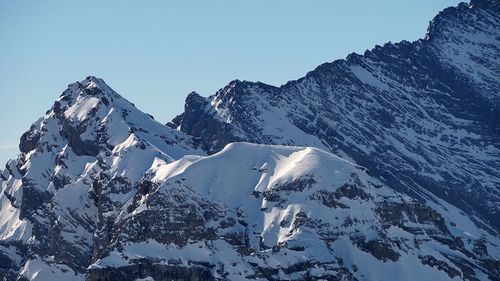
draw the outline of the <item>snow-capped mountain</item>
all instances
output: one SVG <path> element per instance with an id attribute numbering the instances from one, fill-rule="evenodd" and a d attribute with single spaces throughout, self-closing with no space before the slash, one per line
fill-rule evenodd
<path id="1" fill-rule="evenodd" d="M 208 98 L 192 93 L 188 95 L 184 112 L 166 126 L 157 122 L 115 92 L 100 79 L 93 77 L 69 85 L 47 113 L 21 136 L 19 155 L 7 163 L 0 173 L 0 279 L 7 280 L 323 280 L 499 280 L 500 272 L 500 189 L 500 59 L 500 4 L 492 0 L 475 0 L 443 11 L 431 22 L 426 39 L 378 46 L 362 55 L 351 54 L 347 59 L 324 64 L 302 78 L 279 87 L 236 80 Z"/>
<path id="2" fill-rule="evenodd" d="M 138 183 L 155 159 L 170 162 L 187 154 L 203 154 L 192 138 L 156 122 L 148 115 L 138 110 L 129 102 L 117 94 L 101 80 L 94 77 L 89 77 L 82 81 L 69 85 L 45 116 L 33 124 L 29 131 L 22 135 L 19 147 L 21 152 L 16 159 L 9 161 L 1 176 L 2 194 L 0 198 L 0 259 L 6 275 L 38 276 L 39 280 L 53 280 L 46 276 L 62 274 L 64 280 L 77 273 L 83 273 L 92 260 L 98 257 L 111 237 L 112 224 L 124 204 L 136 194 Z"/>
<path id="3" fill-rule="evenodd" d="M 443 10 L 430 24 L 426 38 L 412 42 L 388 43 L 361 54 L 351 54 L 346 59 L 323 64 L 300 79 L 278 87 L 257 83 L 236 80 L 208 98 L 192 93 L 186 98 L 185 111 L 167 125 L 200 138 L 208 152 L 220 151 L 228 142 L 245 141 L 260 143 L 311 146 L 330 151 L 369 169 L 372 174 L 394 189 L 425 201 L 437 196 L 460 208 L 485 228 L 498 234 L 500 227 L 500 1 L 492 0 L 475 0 Z"/>

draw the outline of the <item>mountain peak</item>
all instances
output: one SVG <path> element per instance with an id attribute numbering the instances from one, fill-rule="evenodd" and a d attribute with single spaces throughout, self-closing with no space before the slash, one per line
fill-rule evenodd
<path id="1" fill-rule="evenodd" d="M 413 42 L 387 43 L 360 54 L 322 65 L 302 78 L 277 87 L 258 82 L 234 80 L 212 96 L 204 97 L 192 92 L 187 97 L 184 111 L 165 127 L 108 87 L 102 79 L 92 76 L 70 85 L 43 118 L 39 119 L 21 138 L 19 157 L 8 162 L 0 176 L 0 280 L 15 280 L 305 280 L 350 280 L 383 279 L 387 271 L 397 280 L 498 280 L 500 259 L 500 192 L 500 148 L 497 144 L 500 139 L 500 83 L 498 77 L 499 13 L 494 13 L 497 1 L 473 0 L 442 12 L 432 21 L 430 38 Z"/>
<path id="2" fill-rule="evenodd" d="M 128 111 L 133 111 L 135 106 L 117 93 L 101 79 L 94 76 L 89 76 L 84 79 L 68 85 L 68 88 L 64 91 L 48 113 L 52 111 L 57 114 L 58 113 L 63 112 L 66 117 L 74 121 L 82 121 L 91 115 L 93 116 L 95 112 L 101 108 L 119 108 Z"/>
<path id="3" fill-rule="evenodd" d="M 244 82 L 238 79 L 235 79 L 233 80 L 228 83 L 228 86 L 234 87 L 242 84 Z"/>
<path id="4" fill-rule="evenodd" d="M 81 84 L 85 85 L 86 88 L 96 88 L 100 89 L 104 91 L 110 90 L 112 91 L 106 83 L 100 78 L 93 76 L 87 76 L 85 79 L 80 82 Z"/>
<path id="5" fill-rule="evenodd" d="M 124 99 L 112 89 L 100 78 L 93 76 L 87 76 L 85 79 L 68 85 L 68 87 L 61 95 L 59 101 L 69 101 L 70 103 L 74 102 L 79 99 L 91 97 L 100 97 L 103 103 L 108 104 L 115 99 Z"/>

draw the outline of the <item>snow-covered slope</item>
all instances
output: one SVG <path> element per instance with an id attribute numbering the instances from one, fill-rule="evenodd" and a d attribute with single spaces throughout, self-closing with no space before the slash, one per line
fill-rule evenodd
<path id="1" fill-rule="evenodd" d="M 443 10 L 431 23 L 426 38 L 412 42 L 389 43 L 366 52 L 362 55 L 352 54 L 345 59 L 323 64 L 300 79 L 278 87 L 257 83 L 236 80 L 206 99 L 193 92 L 186 99 L 185 112 L 177 117 L 168 125 L 199 138 L 210 152 L 220 151 L 228 142 L 245 141 L 258 143 L 312 146 L 327 150 L 368 168 L 372 174 L 393 188 L 420 200 L 433 201 L 436 196 L 466 211 L 478 225 L 498 234 L 500 226 L 500 74 L 500 21 L 499 0 L 478 0 Z"/>
<path id="2" fill-rule="evenodd" d="M 500 272 L 500 121 L 499 2 L 495 0 L 474 0 L 442 12 L 432 21 L 426 39 L 378 46 L 362 55 L 351 54 L 347 59 L 324 64 L 300 79 L 279 87 L 236 80 L 207 99 L 193 92 L 188 95 L 184 112 L 166 126 L 160 124 L 94 77 L 69 85 L 50 110 L 21 137 L 20 154 L 0 171 L 0 280 L 88 280 L 92 281 L 133 280 L 499 280 Z"/>
<path id="3" fill-rule="evenodd" d="M 90 266 L 90 280 L 103 280 L 112 275 L 115 281 L 150 277 L 156 280 L 188 280 L 211 280 L 219 278 L 226 280 L 450 280 L 456 277 L 468 280 L 494 278 L 498 271 L 493 265 L 499 257 L 498 238 L 480 230 L 454 207 L 450 206 L 447 215 L 455 214 L 452 220 L 443 216 L 437 211 L 391 189 L 366 173 L 365 169 L 324 151 L 314 148 L 231 143 L 220 152 L 208 157 L 188 156 L 168 165 L 158 158 L 143 182 L 144 192 L 129 202 L 117 221 L 117 231 L 106 254 Z"/>
<path id="4" fill-rule="evenodd" d="M 92 258 L 99 256 L 100 249 L 106 245 L 111 234 L 114 219 L 123 204 L 132 198 L 138 190 L 137 183 L 156 158 L 168 163 L 187 154 L 202 154 L 191 137 L 170 129 L 155 121 L 148 115 L 138 110 L 106 85 L 103 81 L 94 77 L 89 77 L 82 81 L 69 85 L 45 116 L 37 121 L 21 138 L 20 153 L 17 158 L 8 162 L 1 176 L 0 215 L 0 257 L 2 263 L 0 270 L 18 272 L 29 279 L 39 276 L 33 280 L 55 280 L 44 276 L 60 275 L 63 280 L 68 280 L 67 275 L 79 274 L 81 279 Z"/>

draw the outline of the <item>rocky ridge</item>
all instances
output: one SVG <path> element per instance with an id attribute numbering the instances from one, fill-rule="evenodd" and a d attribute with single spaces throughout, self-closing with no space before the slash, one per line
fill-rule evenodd
<path id="1" fill-rule="evenodd" d="M 70 85 L 44 116 L 20 137 L 20 155 L 8 162 L 0 174 L 0 277 L 7 280 L 383 280 L 390 274 L 397 280 L 499 280 L 500 254 L 498 228 L 500 147 L 499 60 L 499 2 L 491 0 L 474 0 L 444 10 L 431 22 L 426 39 L 378 46 L 362 55 L 352 54 L 347 59 L 324 64 L 302 78 L 279 87 L 236 80 L 206 99 L 194 92 L 188 95 L 184 112 L 165 126 L 139 110 L 99 79 L 92 76 Z"/>
<path id="2" fill-rule="evenodd" d="M 300 79 L 278 87 L 252 82 L 235 80 L 207 99 L 193 92 L 187 97 L 184 112 L 167 125 L 199 138 L 208 152 L 217 152 L 230 142 L 245 141 L 258 143 L 312 146 L 332 152 L 369 169 L 371 173 L 393 188 L 426 202 L 436 196 L 460 208 L 485 228 L 498 234 L 500 218 L 500 169 L 500 98 L 500 81 L 497 76 L 500 71 L 500 22 L 498 1 L 479 0 L 445 9 L 431 21 L 426 38 L 412 42 L 388 43 L 361 54 L 351 54 L 346 59 L 323 64 Z"/>

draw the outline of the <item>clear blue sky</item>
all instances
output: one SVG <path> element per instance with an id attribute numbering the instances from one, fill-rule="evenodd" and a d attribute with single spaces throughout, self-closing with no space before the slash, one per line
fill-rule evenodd
<path id="1" fill-rule="evenodd" d="M 411 41 L 424 36 L 429 21 L 443 8 L 455 5 L 460 1 L 444 0 L 363 0 L 336 1 L 330 0 L 304 1 L 283 0 L 269 1 L 262 0 L 252 1 L 117 1 L 18 0 L 14 1 L 0 0 L 0 166 L 18 153 L 17 145 L 20 135 L 49 108 L 69 83 L 82 79 L 91 74 L 102 78 L 120 94 L 163 123 L 183 111 L 184 97 L 193 90 L 207 97 L 233 79 L 257 81 L 278 85 L 300 77 L 321 63 L 341 58 L 352 52 L 361 53 L 377 44 L 407 40 Z"/>

